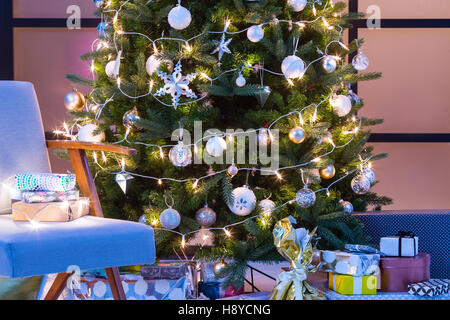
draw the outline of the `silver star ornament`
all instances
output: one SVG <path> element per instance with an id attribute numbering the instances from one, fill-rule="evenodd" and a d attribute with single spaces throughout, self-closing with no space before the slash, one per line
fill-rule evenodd
<path id="1" fill-rule="evenodd" d="M 226 53 L 230 54 L 232 52 L 231 51 L 228 47 L 229 43 L 231 42 L 232 38 L 225 40 L 225 33 L 223 33 L 220 41 L 214 40 L 213 39 L 213 43 L 217 46 L 211 53 L 212 54 L 218 53 L 218 59 L 220 63 L 220 61 L 224 53 Z"/>

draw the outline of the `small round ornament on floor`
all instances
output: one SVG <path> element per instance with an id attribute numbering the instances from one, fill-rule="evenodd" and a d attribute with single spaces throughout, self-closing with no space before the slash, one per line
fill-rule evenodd
<path id="1" fill-rule="evenodd" d="M 233 198 L 233 203 L 230 205 L 228 205 L 230 210 L 235 214 L 241 216 L 245 216 L 251 213 L 254 209 L 256 205 L 256 197 L 252 190 L 246 185 L 242 187 L 235 188 L 232 192 Z"/>
<path id="2" fill-rule="evenodd" d="M 168 15 L 168 21 L 171 27 L 177 30 L 181 30 L 184 29 L 189 26 L 190 23 L 192 18 L 189 10 L 179 4 L 178 4 L 172 9 L 171 9 Z"/>
<path id="3" fill-rule="evenodd" d="M 355 69 L 359 71 L 363 71 L 366 70 L 369 64 L 369 60 L 367 56 L 361 51 L 359 51 L 359 52 L 352 60 L 352 64 Z"/>
<path id="4" fill-rule="evenodd" d="M 154 72 L 158 70 L 162 63 L 166 63 L 168 64 L 168 68 L 169 70 L 173 70 L 173 62 L 167 59 L 160 59 L 156 54 L 152 54 L 147 60 L 146 63 L 146 70 L 147 74 L 151 76 Z"/>
<path id="5" fill-rule="evenodd" d="M 264 35 L 264 31 L 261 25 L 252 25 L 247 31 L 247 36 L 250 41 L 255 43 L 258 42 L 263 39 Z"/>
<path id="6" fill-rule="evenodd" d="M 332 164 L 320 169 L 319 171 L 321 178 L 326 179 L 330 179 L 334 177 L 335 173 L 335 168 Z"/>
<path id="7" fill-rule="evenodd" d="M 331 73 L 335 71 L 337 66 L 337 63 L 335 58 L 331 56 L 326 56 L 322 61 L 322 66 L 326 73 Z"/>
<path id="8" fill-rule="evenodd" d="M 347 96 L 343 95 L 334 95 L 330 98 L 329 102 L 335 112 L 341 117 L 345 116 L 351 111 L 352 105 L 351 101 L 350 100 Z"/>
<path id="9" fill-rule="evenodd" d="M 226 266 L 227 264 L 222 260 L 220 260 L 220 261 L 215 264 L 214 264 L 213 268 L 213 272 L 215 276 L 219 276 L 221 272 Z"/>
<path id="10" fill-rule="evenodd" d="M 171 148 L 169 152 L 169 158 L 174 165 L 178 167 L 184 167 L 190 164 L 192 160 L 192 153 L 190 147 L 186 146 L 182 141 L 179 141 L 177 145 Z"/>
<path id="11" fill-rule="evenodd" d="M 351 187 L 354 193 L 355 192 L 357 194 L 364 194 L 368 192 L 370 188 L 370 182 L 365 176 L 361 175 L 358 175 L 354 177 L 351 182 Z"/>
<path id="12" fill-rule="evenodd" d="M 305 185 L 305 187 L 299 190 L 296 195 L 296 201 L 299 205 L 299 206 L 303 208 L 307 208 L 311 207 L 315 203 L 316 197 L 315 193 L 314 191 L 310 189 Z"/>
<path id="13" fill-rule="evenodd" d="M 292 128 L 289 133 L 289 139 L 293 142 L 297 144 L 298 144 L 304 141 L 305 137 L 305 132 L 303 128 L 299 126 L 295 126 L 297 127 Z"/>
<path id="14" fill-rule="evenodd" d="M 180 215 L 178 211 L 169 206 L 170 207 L 166 209 L 161 213 L 160 218 L 160 222 L 163 227 L 169 229 L 174 229 L 179 226 L 181 219 Z"/>
<path id="15" fill-rule="evenodd" d="M 294 78 L 298 78 L 302 77 L 305 71 L 306 66 L 302 59 L 294 55 L 290 55 L 283 59 L 281 67 L 282 72 L 285 76 L 286 77 L 291 79 Z"/>
<path id="16" fill-rule="evenodd" d="M 239 75 L 236 79 L 236 84 L 238 87 L 242 87 L 245 86 L 246 82 L 246 79 L 242 76 L 244 75 L 240 74 Z"/>
<path id="17" fill-rule="evenodd" d="M 74 88 L 71 92 L 66 95 L 64 99 L 64 104 L 67 110 L 70 111 L 78 111 L 82 110 L 85 104 L 85 98 L 83 94 L 78 91 Z"/>
<path id="18" fill-rule="evenodd" d="M 239 170 L 235 164 L 230 165 L 227 169 L 227 173 L 232 177 L 235 176 L 238 172 Z"/>
<path id="19" fill-rule="evenodd" d="M 368 179 L 371 184 L 374 183 L 375 179 L 375 174 L 373 170 L 368 167 L 364 167 L 361 171 L 361 173 L 360 174 L 364 176 Z"/>
<path id="20" fill-rule="evenodd" d="M 205 227 L 209 227 L 213 225 L 215 223 L 216 219 L 216 213 L 213 209 L 209 208 L 207 204 L 206 203 L 204 207 L 196 211 L 195 218 L 196 220 L 199 225 Z"/>
<path id="21" fill-rule="evenodd" d="M 123 123 L 124 127 L 131 129 L 133 127 L 137 120 L 140 120 L 140 118 L 138 114 L 137 109 L 135 106 L 134 108 L 126 112 L 125 113 L 123 116 Z"/>
<path id="22" fill-rule="evenodd" d="M 211 138 L 210 138 L 206 144 L 206 150 L 211 156 L 216 157 L 222 156 L 223 152 L 226 150 L 227 146 L 226 141 L 221 137 L 216 136 Z"/>
<path id="23" fill-rule="evenodd" d="M 349 214 L 353 213 L 353 207 L 352 203 L 351 203 L 348 201 L 341 200 L 339 201 L 340 203 L 343 207 L 345 213 Z"/>
<path id="24" fill-rule="evenodd" d="M 275 204 L 273 201 L 267 198 L 262 200 L 258 203 L 258 207 L 261 209 L 261 213 L 266 216 L 270 216 L 273 211 L 276 205 Z"/>
<path id="25" fill-rule="evenodd" d="M 102 142 L 105 138 L 105 133 L 101 130 L 100 133 L 94 134 L 95 133 L 93 132 L 98 130 L 98 126 L 92 123 L 90 123 L 81 127 L 78 133 L 77 138 L 78 136 L 78 141 L 87 142 L 98 143 Z"/>
<path id="26" fill-rule="evenodd" d="M 287 2 L 291 7 L 293 11 L 298 12 L 304 10 L 307 4 L 307 0 L 288 0 Z"/>

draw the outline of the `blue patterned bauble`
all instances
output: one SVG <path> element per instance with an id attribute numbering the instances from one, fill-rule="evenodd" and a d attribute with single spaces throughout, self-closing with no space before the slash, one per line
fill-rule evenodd
<path id="1" fill-rule="evenodd" d="M 299 205 L 300 207 L 304 208 L 308 208 L 312 206 L 315 202 L 316 198 L 315 192 L 305 186 L 305 187 L 299 190 L 296 195 L 296 201 Z"/>
<path id="2" fill-rule="evenodd" d="M 103 5 L 104 1 L 105 0 L 93 0 L 94 5 L 98 8 L 99 8 Z"/>
<path id="3" fill-rule="evenodd" d="M 179 141 L 177 145 L 172 148 L 169 153 L 169 157 L 171 161 L 175 166 L 180 167 L 184 167 L 190 164 L 192 160 L 192 153 L 190 147 L 186 146 L 182 141 Z"/>
<path id="4" fill-rule="evenodd" d="M 162 212 L 160 216 L 160 222 L 163 227 L 169 229 L 174 229 L 179 226 L 181 219 L 180 215 L 178 211 L 170 207 L 169 207 Z"/>
<path id="5" fill-rule="evenodd" d="M 351 187 L 354 193 L 355 192 L 357 194 L 364 194 L 368 192 L 370 188 L 370 182 L 365 176 L 361 175 L 358 175 L 354 177 L 351 182 Z"/>
<path id="6" fill-rule="evenodd" d="M 340 203 L 343 207 L 345 213 L 349 214 L 353 213 L 354 208 L 353 207 L 352 203 L 351 203 L 348 201 L 341 200 L 339 201 Z"/>
<path id="7" fill-rule="evenodd" d="M 248 186 L 244 185 L 245 186 L 237 188 L 232 191 L 233 203 L 228 205 L 230 210 L 235 214 L 241 216 L 245 216 L 251 213 L 254 209 L 256 205 L 256 197 L 252 190 Z"/>
<path id="8" fill-rule="evenodd" d="M 371 184 L 374 183 L 375 179 L 375 174 L 373 170 L 367 167 L 364 167 L 361 171 L 361 175 L 365 176 L 369 181 Z"/>
<path id="9" fill-rule="evenodd" d="M 108 22 L 101 22 L 97 27 L 98 34 L 99 38 L 106 38 L 106 31 L 110 29 L 110 26 Z"/>

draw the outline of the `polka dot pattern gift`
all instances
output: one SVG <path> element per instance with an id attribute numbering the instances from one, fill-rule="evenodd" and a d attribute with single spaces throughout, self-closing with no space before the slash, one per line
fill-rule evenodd
<path id="1" fill-rule="evenodd" d="M 329 251 L 325 250 L 320 253 L 321 263 L 321 271 L 345 275 L 350 275 L 358 277 L 377 274 L 379 268 L 380 254 L 353 253 L 338 251 Z"/>
<path id="2" fill-rule="evenodd" d="M 15 175 L 14 179 L 16 188 L 21 191 L 46 191 L 63 192 L 75 189 L 76 178 L 74 174 L 63 174 L 41 173 L 23 173 Z"/>

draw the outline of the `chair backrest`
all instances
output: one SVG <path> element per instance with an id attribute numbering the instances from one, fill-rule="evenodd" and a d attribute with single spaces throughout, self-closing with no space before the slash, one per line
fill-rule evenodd
<path id="1" fill-rule="evenodd" d="M 0 81 L 0 210 L 10 207 L 11 204 L 10 193 L 8 189 L 1 184 L 9 178 L 18 173 L 41 172 L 50 172 L 50 165 L 46 145 L 44 131 L 41 116 L 37 99 L 33 84 L 28 82 L 12 81 Z M 9 213 L 4 210 L 0 213 Z"/>

